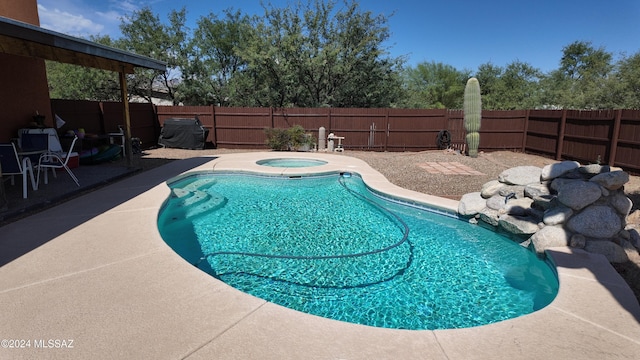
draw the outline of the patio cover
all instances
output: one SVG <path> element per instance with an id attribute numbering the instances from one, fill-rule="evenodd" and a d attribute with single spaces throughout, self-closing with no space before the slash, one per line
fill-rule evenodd
<path id="1" fill-rule="evenodd" d="M 135 67 L 139 67 L 163 71 L 167 70 L 164 62 L 131 53 L 53 31 L 29 24 L 4 17 L 0 17 L 0 52 L 15 55 L 39 58 L 106 70 L 128 73 L 133 73 Z"/>
<path id="2" fill-rule="evenodd" d="M 15 20 L 0 16 L 0 52 L 13 55 L 38 58 L 106 70 L 114 71 L 119 73 L 121 96 L 125 126 L 125 152 L 131 155 L 131 140 L 129 107 L 126 74 L 132 74 L 136 67 L 151 69 L 166 72 L 166 63 L 153 59 L 67 35 Z M 131 167 L 131 157 L 127 157 L 127 163 Z"/>

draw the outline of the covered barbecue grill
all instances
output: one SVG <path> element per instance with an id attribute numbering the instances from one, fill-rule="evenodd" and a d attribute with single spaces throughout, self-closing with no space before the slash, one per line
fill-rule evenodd
<path id="1" fill-rule="evenodd" d="M 158 140 L 158 144 L 164 147 L 180 148 L 185 149 L 204 149 L 209 130 L 203 126 L 197 117 L 195 118 L 172 118 L 165 120 Z"/>

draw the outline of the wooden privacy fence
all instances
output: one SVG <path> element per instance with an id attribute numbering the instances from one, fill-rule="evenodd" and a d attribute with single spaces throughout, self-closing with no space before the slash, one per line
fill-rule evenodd
<path id="1" fill-rule="evenodd" d="M 463 123 L 463 112 L 459 110 L 434 109 L 290 108 L 231 108 L 207 106 L 160 106 L 132 103 L 130 107 L 132 136 L 140 138 L 144 147 L 156 146 L 161 126 L 167 118 L 199 118 L 209 132 L 207 141 L 220 148 L 266 149 L 264 128 L 287 128 L 298 124 L 317 137 L 319 127 L 325 127 L 327 136 L 330 132 L 345 137 L 343 144 L 346 150 L 395 151 L 421 151 L 438 149 L 437 136 L 443 130 L 449 131 L 453 143 L 464 144 L 465 134 Z M 590 111 L 568 110 L 534 110 L 486 111 L 482 111 L 482 123 L 480 133 L 480 151 L 508 150 L 540 154 L 557 160 L 566 159 L 619 166 L 635 173 L 640 172 L 640 110 L 606 110 Z M 87 132 L 107 132 L 115 130 L 123 121 L 120 103 L 60 100 L 52 100 L 52 110 L 67 122 L 63 130 L 84 127 Z"/>
<path id="2" fill-rule="evenodd" d="M 124 119 L 122 103 L 118 102 L 102 102 L 78 100 L 64 100 L 56 99 L 51 101 L 52 113 L 61 117 L 65 122 L 64 126 L 57 130 L 61 132 L 83 128 L 88 133 L 102 134 L 118 131 L 118 126 L 124 126 Z M 130 103 L 129 107 L 131 131 L 133 137 L 138 137 L 144 146 L 148 147 L 156 145 L 160 128 L 153 104 L 145 103 Z"/>

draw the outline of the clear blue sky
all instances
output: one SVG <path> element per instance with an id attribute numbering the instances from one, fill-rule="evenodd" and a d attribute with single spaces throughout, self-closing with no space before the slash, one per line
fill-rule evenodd
<path id="1" fill-rule="evenodd" d="M 617 59 L 622 53 L 632 55 L 640 51 L 640 0 L 544 0 L 530 1 L 508 0 L 445 0 L 437 1 L 415 0 L 359 0 L 361 10 L 389 16 L 390 39 L 387 45 L 391 56 L 407 56 L 407 65 L 413 66 L 421 62 L 439 62 L 475 72 L 480 64 L 489 62 L 502 67 L 515 60 L 525 62 L 545 72 L 558 69 L 563 47 L 575 41 L 590 41 L 594 47 L 602 47 Z M 120 18 L 147 5 L 165 22 L 171 10 L 187 9 L 187 26 L 193 29 L 197 19 L 212 12 L 220 14 L 223 9 L 233 8 L 247 14 L 263 14 L 260 0 L 138 0 L 38 0 L 40 21 L 43 27 L 74 36 L 109 35 L 114 38 L 122 37 L 119 30 Z M 292 2 L 285 0 L 264 0 L 279 8 Z"/>

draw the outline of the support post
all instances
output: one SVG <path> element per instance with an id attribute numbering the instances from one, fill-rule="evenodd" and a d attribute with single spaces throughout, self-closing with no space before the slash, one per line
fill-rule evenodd
<path id="1" fill-rule="evenodd" d="M 127 85 L 126 75 L 124 67 L 122 67 L 119 73 L 120 84 L 121 94 L 121 98 L 123 105 L 123 116 L 125 124 L 125 150 L 127 163 L 127 167 L 132 168 L 132 159 L 131 132 L 130 116 Z"/>

